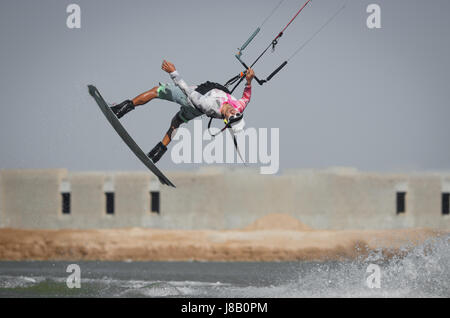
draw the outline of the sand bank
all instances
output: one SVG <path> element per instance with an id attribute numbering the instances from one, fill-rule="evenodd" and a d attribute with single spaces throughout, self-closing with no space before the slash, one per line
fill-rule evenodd
<path id="1" fill-rule="evenodd" d="M 283 261 L 306 260 L 334 260 L 351 259 L 366 255 L 372 250 L 381 249 L 386 256 L 404 252 L 404 249 L 420 244 L 429 238 L 447 235 L 450 231 L 441 231 L 430 229 L 370 230 L 344 230 L 340 231 L 320 230 L 313 230 L 292 217 L 285 215 L 268 215 L 244 229 L 224 231 L 204 230 L 169 230 L 136 228 L 93 230 L 42 230 L 0 229 L 0 260 L 101 260 L 122 261 L 126 260 L 143 261 L 187 261 L 191 260 L 204 261 Z"/>

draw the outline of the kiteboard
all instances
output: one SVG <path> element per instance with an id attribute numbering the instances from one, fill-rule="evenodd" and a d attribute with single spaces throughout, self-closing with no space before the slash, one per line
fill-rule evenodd
<path id="1" fill-rule="evenodd" d="M 148 169 L 156 175 L 161 183 L 170 186 L 175 187 L 175 185 L 156 167 L 150 159 L 136 143 L 131 137 L 107 104 L 95 86 L 91 85 L 88 85 L 89 93 L 95 100 L 97 104 L 106 118 L 118 134 L 130 149 L 141 161 Z"/>

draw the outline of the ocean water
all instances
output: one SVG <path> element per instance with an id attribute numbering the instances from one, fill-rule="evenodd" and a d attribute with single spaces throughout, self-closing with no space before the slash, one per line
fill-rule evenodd
<path id="1" fill-rule="evenodd" d="M 420 246 L 412 248 L 405 248 L 403 255 L 386 259 L 379 250 L 357 260 L 342 262 L 151 262 L 52 262 L 48 261 L 10 262 L 0 262 L 0 297 L 200 297 L 222 297 L 226 298 L 257 297 L 405 297 L 450 297 L 450 235 L 435 239 L 431 239 Z M 66 272 L 68 264 L 77 264 L 80 268 L 81 288 L 68 288 L 66 281 L 70 273 Z M 370 289 L 367 282 L 374 272 L 370 268 L 371 263 L 379 267 L 379 286 Z"/>

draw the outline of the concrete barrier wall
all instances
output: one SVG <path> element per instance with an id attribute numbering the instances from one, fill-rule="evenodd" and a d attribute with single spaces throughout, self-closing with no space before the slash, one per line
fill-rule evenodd
<path id="1" fill-rule="evenodd" d="M 59 186 L 61 179 L 68 172 L 62 169 L 60 170 L 14 170 L 1 172 L 1 183 L 3 202 L 2 206 L 3 210 L 1 223 L 3 227 L 26 228 L 53 228 L 58 225 L 60 201 Z"/>
<path id="2" fill-rule="evenodd" d="M 156 179 L 148 172 L 118 173 L 69 173 L 65 170 L 0 171 L 0 226 L 20 228 L 108 228 L 141 227 L 173 229 L 225 229 L 244 228 L 262 216 L 272 213 L 285 213 L 293 216 L 312 228 L 321 229 L 381 229 L 423 227 L 450 229 L 450 217 L 442 214 L 442 192 L 450 187 L 450 174 L 385 174 L 363 173 L 350 169 L 340 169 L 317 171 L 291 171 L 280 176 L 260 175 L 254 170 L 227 170 L 219 168 L 207 168 L 189 172 L 176 172 L 168 173 L 169 178 L 177 185 L 176 189 L 160 185 Z M 396 191 L 406 191 L 406 212 L 401 214 L 396 213 Z M 62 214 L 62 191 L 69 191 L 71 196 L 71 214 Z M 151 191 L 160 192 L 160 213 L 151 212 Z M 105 192 L 114 192 L 114 215 L 107 214 Z"/>
<path id="3" fill-rule="evenodd" d="M 108 175 L 99 173 L 80 173 L 68 176 L 68 181 L 71 186 L 71 215 L 64 215 L 64 227 L 85 228 L 98 228 L 111 227 L 113 218 L 105 213 L 105 203 L 104 182 Z"/>
<path id="4" fill-rule="evenodd" d="M 450 217 L 441 215 L 441 186 L 443 177 L 439 175 L 429 176 L 361 173 L 353 170 L 321 171 L 293 171 L 281 176 L 266 176 L 248 172 L 222 172 L 211 169 L 210 173 L 184 174 L 172 174 L 171 177 L 177 185 L 176 199 L 171 195 L 163 196 L 164 203 L 163 218 L 167 218 L 158 226 L 168 228 L 203 228 L 220 229 L 241 228 L 247 226 L 257 219 L 269 213 L 285 213 L 291 215 L 315 229 L 383 229 L 421 227 L 450 228 Z M 406 213 L 396 214 L 396 199 L 397 191 L 406 191 Z"/>

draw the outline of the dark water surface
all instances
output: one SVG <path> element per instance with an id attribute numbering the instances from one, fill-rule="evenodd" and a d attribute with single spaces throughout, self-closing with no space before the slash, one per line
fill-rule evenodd
<path id="1" fill-rule="evenodd" d="M 450 237 L 428 241 L 422 246 L 415 248 L 402 257 L 386 260 L 382 258 L 381 253 L 374 253 L 364 259 L 345 262 L 104 262 L 54 262 L 50 261 L 0 262 L 0 297 L 226 297 L 392 297 L 450 297 Z M 66 272 L 69 264 L 76 264 L 80 267 L 81 288 L 68 288 L 66 281 L 71 273 Z M 380 270 L 380 288 L 369 288 L 367 282 L 373 271 L 367 269 L 370 264 L 376 264 Z"/>

